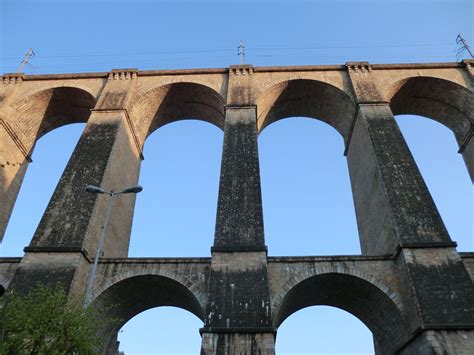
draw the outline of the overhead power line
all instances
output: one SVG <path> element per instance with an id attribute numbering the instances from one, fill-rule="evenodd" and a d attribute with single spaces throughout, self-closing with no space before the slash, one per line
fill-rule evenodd
<path id="1" fill-rule="evenodd" d="M 444 46 L 453 45 L 450 43 L 426 43 L 424 44 L 389 44 L 367 45 L 360 45 L 356 46 L 350 45 L 345 45 L 341 46 L 339 45 L 335 46 L 329 45 L 331 46 L 315 46 L 293 47 L 249 47 L 253 50 L 297 50 L 320 49 L 354 49 L 361 48 L 359 49 L 370 48 L 390 48 L 411 47 Z"/>
<path id="2" fill-rule="evenodd" d="M 324 49 L 340 49 L 389 48 L 416 47 L 448 46 L 453 43 L 412 43 L 408 44 L 386 44 L 364 45 L 313 45 L 297 47 L 266 47 L 264 46 L 246 47 L 253 52 L 265 50 L 301 50 Z M 57 55 L 38 55 L 37 58 L 71 58 L 94 57 L 108 57 L 156 55 L 183 54 L 210 53 L 225 52 L 232 53 L 232 48 L 215 48 L 213 49 L 174 50 L 172 51 L 142 52 L 102 53 L 65 54 Z M 16 57 L 3 57 L 2 60 L 16 59 Z"/>
<path id="3" fill-rule="evenodd" d="M 321 64 L 333 64 L 356 60 L 366 60 L 367 57 L 334 55 L 323 56 L 319 55 L 314 57 L 302 59 L 295 63 L 295 58 L 290 55 L 285 56 L 269 55 L 254 55 L 252 63 L 257 66 L 262 65 L 270 66 L 273 65 L 298 65 Z M 79 67 L 81 71 L 107 71 L 111 66 L 111 62 L 103 61 L 105 62 L 87 63 L 63 63 L 59 64 L 47 63 L 41 66 L 43 72 L 50 70 L 56 71 L 59 70 L 75 70 Z M 174 60 L 158 63 L 156 61 L 142 60 L 134 61 L 133 65 L 143 70 L 147 70 L 151 68 L 155 69 L 159 68 L 164 69 L 176 68 L 177 64 L 186 68 L 190 64 L 194 67 L 206 67 L 203 64 L 197 64 L 195 58 L 183 58 L 180 60 Z M 413 62 L 426 61 L 431 59 L 442 60 L 455 60 L 454 55 L 444 56 L 438 56 L 420 55 L 402 58 L 398 58 L 384 56 L 378 57 L 369 57 L 370 62 L 386 63 Z M 220 66 L 225 67 L 229 64 L 229 60 L 233 60 L 228 55 L 222 58 L 219 58 Z M 211 57 L 207 58 L 200 58 L 200 63 L 209 59 L 216 59 L 216 57 Z M 4 70 L 7 72 L 16 68 L 12 67 L 4 66 Z M 128 61 L 127 64 L 113 64 L 120 66 L 129 66 Z"/>

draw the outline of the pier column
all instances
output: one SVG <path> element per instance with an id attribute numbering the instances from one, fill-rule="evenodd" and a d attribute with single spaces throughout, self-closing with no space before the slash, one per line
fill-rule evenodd
<path id="1" fill-rule="evenodd" d="M 401 292 L 406 305 L 406 315 L 412 336 L 398 352 L 405 354 L 428 353 L 461 353 L 474 346 L 474 285 L 456 249 L 456 243 L 452 241 L 389 107 L 388 103 L 381 101 L 375 84 L 371 80 L 370 70 L 354 72 L 349 69 L 354 91 L 358 100 L 358 108 L 351 136 L 346 149 L 363 254 L 373 255 L 394 254 L 402 287 Z"/>
<path id="2" fill-rule="evenodd" d="M 29 153 L 23 146 L 12 128 L 7 122 L 0 118 L 0 199 L 1 203 L 0 210 L 0 242 L 1 244 L 9 220 L 28 166 L 31 161 Z"/>
<path id="3" fill-rule="evenodd" d="M 0 208 L 0 243 L 2 242 L 6 229 L 9 220 L 29 163 L 31 160 L 31 153 L 32 147 L 27 147 L 21 139 L 15 129 L 10 125 L 9 120 L 15 119 L 14 113 L 8 111 L 8 107 L 17 92 L 21 86 L 23 79 L 23 74 L 17 73 L 15 74 L 6 74 L 0 77 L 0 199 L 1 203 Z"/>
<path id="4" fill-rule="evenodd" d="M 460 147 L 459 151 L 462 155 L 473 184 L 474 184 L 474 117 L 474 113 L 471 109 L 471 125 L 470 129 L 466 134 L 460 143 Z M 464 59 L 463 62 L 469 78 L 474 82 L 474 59 Z"/>
<path id="5" fill-rule="evenodd" d="M 229 106 L 226 108 L 223 152 L 221 170 L 215 240 L 212 249 L 212 261 L 205 324 L 201 330 L 202 336 L 201 355 L 217 354 L 274 354 L 274 342 L 275 334 L 272 324 L 267 272 L 267 251 L 264 240 L 256 125 L 256 106 Z"/>
<path id="6" fill-rule="evenodd" d="M 118 190 L 137 184 L 141 159 L 140 150 L 136 143 L 132 127 L 127 114 L 126 103 L 133 86 L 134 78 L 130 72 L 118 72 L 112 71 L 96 106 L 92 111 L 86 126 L 54 192 L 29 246 L 24 249 L 26 253 L 12 282 L 12 288 L 27 289 L 38 283 L 49 284 L 62 283 L 67 291 L 80 295 L 84 293 L 86 280 L 99 242 L 99 237 L 104 220 L 107 203 L 107 195 L 87 193 L 83 188 L 89 184 L 101 187 L 106 190 Z M 125 194 L 115 197 L 111 212 L 102 257 L 127 257 L 135 198 L 135 194 Z M 119 75 L 123 76 L 120 81 Z"/>

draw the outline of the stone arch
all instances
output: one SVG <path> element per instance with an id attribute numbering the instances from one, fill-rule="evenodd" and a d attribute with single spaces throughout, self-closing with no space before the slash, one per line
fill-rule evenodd
<path id="1" fill-rule="evenodd" d="M 454 82 L 439 78 L 424 76 L 418 76 L 416 77 L 410 77 L 399 81 L 392 85 L 386 92 L 385 97 L 390 103 L 391 109 L 394 115 L 405 114 L 411 114 L 423 116 L 436 120 L 447 127 L 452 130 L 460 146 L 474 123 L 474 92 Z"/>
<path id="2" fill-rule="evenodd" d="M 148 271 L 139 272 L 133 271 L 129 271 L 115 276 L 111 278 L 106 282 L 94 291 L 92 299 L 95 300 L 103 293 L 112 286 L 120 282 L 133 277 L 137 277 L 149 275 L 162 277 L 171 279 L 191 291 L 194 296 L 199 302 L 202 308 L 204 309 L 207 301 L 206 294 L 201 291 L 196 283 L 185 277 L 180 276 L 175 273 L 164 270 L 150 270 Z"/>
<path id="3" fill-rule="evenodd" d="M 374 278 L 358 271 L 345 268 L 329 268 L 313 269 L 292 278 L 272 300 L 272 305 L 274 309 L 274 326 L 279 327 L 282 322 L 292 314 L 306 307 L 318 305 L 331 306 L 345 310 L 359 319 L 372 331 L 377 350 L 384 354 L 395 353 L 406 341 L 409 335 L 407 324 L 403 316 L 403 307 L 396 294 L 386 286 Z"/>
<path id="4" fill-rule="evenodd" d="M 176 121 L 186 119 L 193 119 L 202 120 L 213 124 L 222 129 L 224 126 L 224 110 L 225 100 L 218 92 L 206 85 L 189 82 L 178 82 L 158 86 L 139 95 L 130 110 L 130 115 L 135 125 L 139 141 L 143 145 L 145 140 L 153 131 L 166 124 Z"/>
<path id="5" fill-rule="evenodd" d="M 172 306 L 184 309 L 192 313 L 202 320 L 204 319 L 204 307 L 205 303 L 201 303 L 203 295 L 189 282 L 170 275 L 163 275 L 151 272 L 132 275 L 129 273 L 114 278 L 105 285 L 95 292 L 93 301 L 91 306 L 95 307 L 100 310 L 105 310 L 105 316 L 118 320 L 118 322 L 112 325 L 108 325 L 108 329 L 102 329 L 105 339 L 106 349 L 112 346 L 117 332 L 126 322 L 138 314 L 149 309 L 162 306 Z"/>
<path id="6" fill-rule="evenodd" d="M 301 116 L 319 119 L 335 128 L 342 136 L 346 142 L 356 109 L 356 106 L 352 98 L 340 89 L 330 84 L 321 81 L 306 79 L 294 79 L 281 82 L 269 88 L 260 94 L 257 100 L 257 129 L 261 131 L 270 124 L 278 120 L 289 117 Z"/>
<path id="7" fill-rule="evenodd" d="M 93 109 L 96 103 L 96 99 L 90 92 L 76 87 L 68 86 L 58 86 L 35 92 L 15 101 L 4 115 L 7 122 L 11 125 L 14 132 L 18 135 L 21 142 L 31 151 L 36 141 L 44 135 L 52 130 L 71 123 L 87 122 L 91 109 Z"/>
<path id="8" fill-rule="evenodd" d="M 16 102 L 25 100 L 38 94 L 44 91 L 56 89 L 64 87 L 67 88 L 74 88 L 86 92 L 97 101 L 101 91 L 106 83 L 106 79 L 93 79 L 92 81 L 73 80 L 69 81 L 67 80 L 38 80 L 23 82 L 20 93 L 19 91 L 18 97 L 14 97 L 12 104 Z"/>
<path id="9" fill-rule="evenodd" d="M 3 189 L 0 193 L 0 199 L 5 206 L 4 213 L 0 217 L 0 241 L 2 239 L 17 196 L 33 152 L 37 140 L 49 132 L 64 125 L 72 123 L 85 122 L 89 119 L 91 110 L 95 105 L 96 99 L 90 92 L 76 87 L 68 86 L 56 86 L 36 91 L 28 95 L 24 95 L 14 101 L 0 113 L 0 123 L 8 134 L 7 139 L 0 139 L 0 151 L 4 153 L 2 166 L 5 170 L 0 175 L 0 185 Z"/>

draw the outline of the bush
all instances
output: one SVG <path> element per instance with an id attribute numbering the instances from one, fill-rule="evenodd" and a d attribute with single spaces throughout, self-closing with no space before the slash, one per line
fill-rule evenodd
<path id="1" fill-rule="evenodd" d="M 0 305 L 0 354 L 71 354 L 75 353 L 84 354 L 96 354 L 103 344 L 103 340 L 99 335 L 99 330 L 113 321 L 107 319 L 90 306 L 84 310 L 80 302 L 71 302 L 61 286 L 47 287 L 38 284 L 32 291 L 25 295 L 21 295 L 12 291 L 5 294 Z"/>

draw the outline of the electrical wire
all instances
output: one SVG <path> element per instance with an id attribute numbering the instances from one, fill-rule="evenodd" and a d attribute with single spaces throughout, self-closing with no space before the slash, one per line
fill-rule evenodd
<path id="1" fill-rule="evenodd" d="M 232 54 L 236 50 L 232 48 L 220 48 L 218 49 L 200 49 L 167 51 L 151 52 L 141 52 L 103 53 L 96 53 L 51 55 L 45 55 L 37 54 L 36 57 L 49 59 L 56 58 L 73 58 L 96 57 L 111 57 L 130 56 L 176 54 L 208 53 L 228 52 Z M 247 50 L 255 51 L 266 50 L 304 50 L 327 49 L 353 49 L 376 48 L 391 48 L 414 47 L 421 47 L 444 46 L 452 45 L 452 43 L 412 43 L 410 44 L 387 44 L 365 45 L 359 45 L 355 46 L 351 45 L 323 45 L 295 47 L 273 47 L 247 46 Z M 18 57 L 0 57 L 1 60 L 18 60 Z"/>

